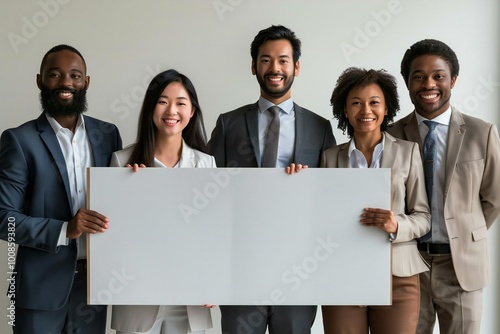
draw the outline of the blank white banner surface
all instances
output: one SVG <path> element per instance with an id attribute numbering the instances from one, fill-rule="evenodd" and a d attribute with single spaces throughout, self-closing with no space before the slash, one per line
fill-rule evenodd
<path id="1" fill-rule="evenodd" d="M 221 305 L 388 305 L 391 301 L 391 248 L 387 234 L 377 228 L 365 227 L 358 221 L 363 207 L 390 208 L 391 169 L 347 169 L 311 168 L 289 176 L 281 169 L 240 168 L 234 169 L 174 168 L 147 168 L 135 173 L 125 168 L 89 168 L 88 173 L 88 207 L 110 218 L 110 228 L 104 233 L 92 235 L 88 238 L 89 284 L 88 295 L 90 304 L 201 305 L 206 303 Z"/>

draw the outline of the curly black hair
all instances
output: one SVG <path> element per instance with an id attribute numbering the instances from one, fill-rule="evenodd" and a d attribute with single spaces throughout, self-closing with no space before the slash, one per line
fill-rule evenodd
<path id="1" fill-rule="evenodd" d="M 389 123 L 391 123 L 400 108 L 399 101 L 399 97 L 397 91 L 397 83 L 395 77 L 391 75 L 384 70 L 370 70 L 354 67 L 350 67 L 343 71 L 338 79 L 330 100 L 334 117 L 338 120 L 338 129 L 342 130 L 345 135 L 347 129 L 348 138 L 352 138 L 354 130 L 345 114 L 346 103 L 349 92 L 356 87 L 365 87 L 371 84 L 375 84 L 379 86 L 383 92 L 387 110 L 387 112 L 381 125 L 381 130 L 385 131 Z"/>

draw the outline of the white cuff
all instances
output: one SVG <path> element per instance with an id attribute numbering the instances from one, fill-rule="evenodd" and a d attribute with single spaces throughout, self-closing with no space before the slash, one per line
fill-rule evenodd
<path id="1" fill-rule="evenodd" d="M 67 232 L 68 222 L 64 222 L 62 226 L 60 234 L 58 239 L 57 246 L 66 246 L 69 244 L 69 240 L 67 237 Z"/>

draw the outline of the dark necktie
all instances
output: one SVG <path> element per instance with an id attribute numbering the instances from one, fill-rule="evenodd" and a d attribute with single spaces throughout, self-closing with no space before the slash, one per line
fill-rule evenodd
<path id="1" fill-rule="evenodd" d="M 438 123 L 433 121 L 425 120 L 424 122 L 429 129 L 423 144 L 424 166 L 425 181 L 428 200 L 430 206 L 431 206 L 432 198 L 433 180 L 436 160 L 437 146 L 436 148 L 437 135 L 435 129 Z"/>
<path id="2" fill-rule="evenodd" d="M 262 155 L 261 166 L 264 167 L 276 167 L 279 139 L 280 127 L 280 123 L 279 114 L 280 108 L 276 106 L 273 106 L 267 109 L 272 114 L 272 119 L 268 127 L 266 135 L 265 142 L 264 151 Z"/>

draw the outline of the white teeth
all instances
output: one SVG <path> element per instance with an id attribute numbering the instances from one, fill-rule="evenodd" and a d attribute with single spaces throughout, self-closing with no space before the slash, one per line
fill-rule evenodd
<path id="1" fill-rule="evenodd" d="M 422 95 L 420 96 L 424 99 L 432 99 L 437 97 L 439 95 L 437 94 L 434 94 L 430 95 Z"/>
<path id="2" fill-rule="evenodd" d="M 362 118 L 364 119 L 360 119 L 360 121 L 365 122 L 373 121 L 375 119 L 371 118 Z"/>
<path id="3" fill-rule="evenodd" d="M 271 78 L 270 76 L 269 80 L 272 81 L 279 81 L 282 79 L 279 77 L 275 78 Z"/>
<path id="4" fill-rule="evenodd" d="M 61 92 L 60 95 L 67 97 L 71 96 L 73 94 L 69 92 Z"/>
<path id="5" fill-rule="evenodd" d="M 178 122 L 177 120 L 166 119 L 165 122 L 168 124 L 174 124 Z"/>

